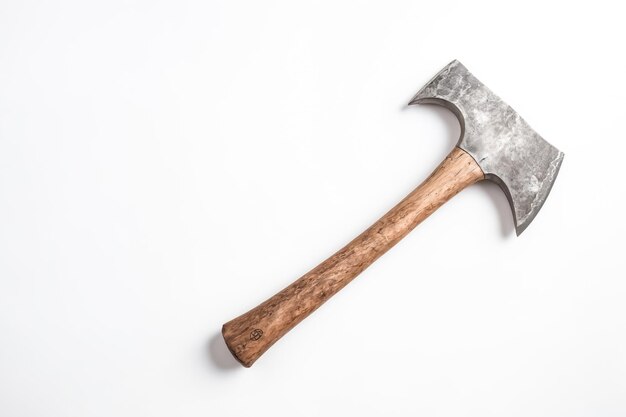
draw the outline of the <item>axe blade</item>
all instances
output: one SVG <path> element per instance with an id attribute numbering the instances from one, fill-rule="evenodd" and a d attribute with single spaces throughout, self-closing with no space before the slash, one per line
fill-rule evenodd
<path id="1" fill-rule="evenodd" d="M 409 104 L 422 103 L 429 103 L 441 105 L 451 110 L 458 117 L 461 127 L 461 135 L 457 146 L 471 155 L 485 174 L 485 178 L 497 183 L 505 193 L 511 206 L 517 235 L 521 234 L 533 220 L 543 205 L 557 176 L 564 154 L 546 141 L 528 125 L 522 117 L 474 76 L 459 61 L 454 60 L 444 68 L 416 94 Z"/>

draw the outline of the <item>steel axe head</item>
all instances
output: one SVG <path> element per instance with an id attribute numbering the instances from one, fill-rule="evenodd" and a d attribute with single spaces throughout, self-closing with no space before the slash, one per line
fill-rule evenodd
<path id="1" fill-rule="evenodd" d="M 461 128 L 461 135 L 457 146 L 471 155 L 482 169 L 486 178 L 498 184 L 507 196 L 512 209 L 517 235 L 521 234 L 533 220 L 546 200 L 558 173 L 564 154 L 546 141 L 529 126 L 519 114 L 497 96 L 475 77 L 459 61 L 455 60 L 444 68 L 415 95 L 409 104 L 422 103 L 439 104 L 451 110 L 458 118 Z"/>

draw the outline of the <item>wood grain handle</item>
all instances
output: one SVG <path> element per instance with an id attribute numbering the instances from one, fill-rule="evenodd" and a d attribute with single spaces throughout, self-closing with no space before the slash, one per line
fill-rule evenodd
<path id="1" fill-rule="evenodd" d="M 455 148 L 431 175 L 418 187 L 374 224 L 351 242 L 315 268 L 278 293 L 255 308 L 223 325 L 222 333 L 228 347 L 237 360 L 248 368 L 270 347 L 279 339 L 353 279 L 405 236 L 421 222 L 452 197 L 466 187 L 485 178 L 483 172 L 471 156 L 459 148 Z"/>

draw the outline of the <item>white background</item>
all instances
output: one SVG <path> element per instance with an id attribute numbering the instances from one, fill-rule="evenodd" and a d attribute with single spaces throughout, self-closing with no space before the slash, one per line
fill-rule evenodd
<path id="1" fill-rule="evenodd" d="M 624 153 L 625 30 L 622 2 L 477 1 L 295 2 L 246 1 L 4 1 L 0 3 L 0 415 L 9 417 L 192 416 L 622 416 L 626 414 L 626 289 Z M 558 180 L 540 215 L 521 237 L 516 238 L 506 198 L 495 185 L 481 184 L 464 191 L 275 346 L 250 369 L 241 368 L 228 354 L 219 334 L 222 323 L 251 308 L 333 253 L 418 185 L 449 152 L 459 136 L 458 121 L 446 110 L 432 106 L 405 107 L 411 96 L 441 68 L 455 57 L 520 113 L 539 133 L 567 154 Z"/>

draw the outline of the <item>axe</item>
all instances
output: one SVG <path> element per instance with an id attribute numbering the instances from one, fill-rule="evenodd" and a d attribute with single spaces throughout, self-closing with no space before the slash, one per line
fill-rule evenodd
<path id="1" fill-rule="evenodd" d="M 379 220 L 348 244 L 318 266 L 260 305 L 223 325 L 222 333 L 229 350 L 242 365 L 249 367 L 274 343 L 336 293 L 398 242 L 427 217 L 452 197 L 468 186 L 482 180 L 491 180 L 498 184 L 505 194 L 511 206 L 516 232 L 518 237 L 533 220 L 546 200 L 560 168 L 564 154 L 543 139 L 511 108 L 468 71 L 460 62 L 455 60 L 445 67 L 415 95 L 409 104 L 428 103 L 441 105 L 452 111 L 460 121 L 461 133 L 458 144 L 427 179 Z"/>

